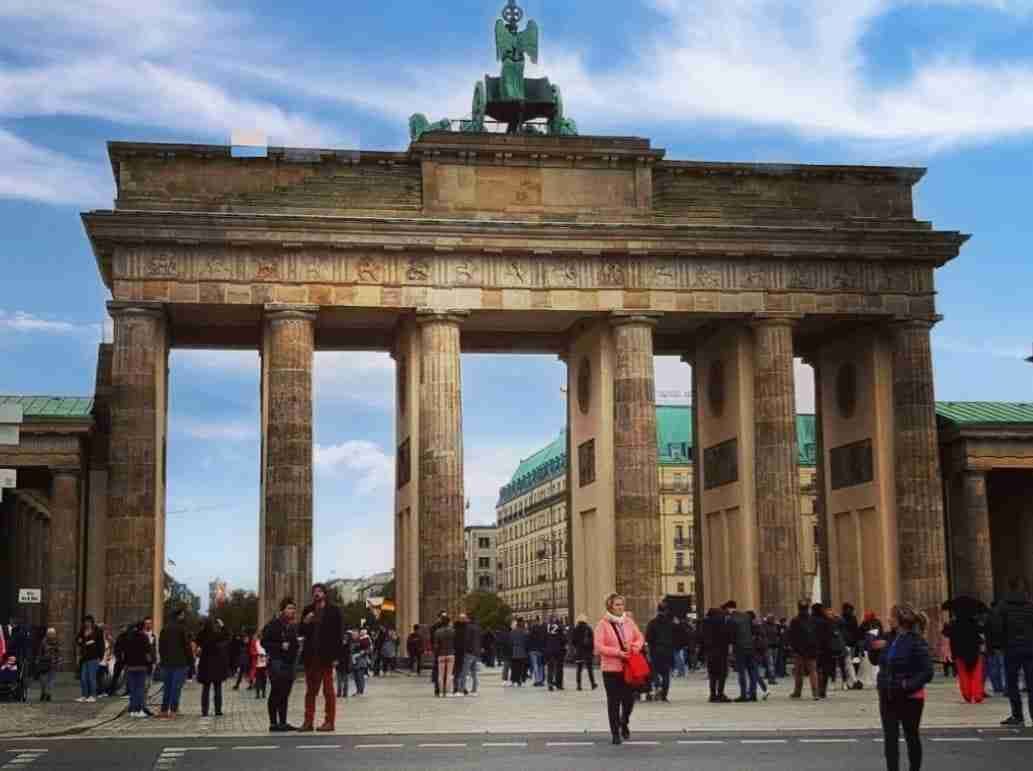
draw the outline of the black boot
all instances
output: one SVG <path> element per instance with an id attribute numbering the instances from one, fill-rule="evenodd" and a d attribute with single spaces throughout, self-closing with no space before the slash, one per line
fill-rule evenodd
<path id="1" fill-rule="evenodd" d="M 621 735 L 618 733 L 614 733 L 612 736 L 612 745 L 622 745 L 622 740 Z"/>

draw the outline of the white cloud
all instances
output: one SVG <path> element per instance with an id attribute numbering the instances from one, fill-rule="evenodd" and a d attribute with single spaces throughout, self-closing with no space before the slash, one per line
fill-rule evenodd
<path id="1" fill-rule="evenodd" d="M 253 422 L 243 421 L 212 422 L 207 421 L 181 420 L 175 423 L 174 430 L 187 437 L 198 440 L 220 442 L 239 442 L 254 441 L 259 438 L 259 428 L 257 420 Z"/>
<path id="2" fill-rule="evenodd" d="M 105 173 L 110 180 L 110 168 L 83 162 L 62 154 L 32 144 L 0 128 L 0 158 L 4 159 L 0 167 L 0 198 L 17 198 L 56 204 L 99 205 L 112 198 L 113 183 L 104 180 Z M 3 75 L 0 71 L 0 90 L 2 86 Z"/>
<path id="3" fill-rule="evenodd" d="M 351 440 L 338 444 L 325 446 L 316 444 L 314 448 L 314 467 L 317 474 L 324 474 L 331 477 L 341 477 L 356 478 L 355 491 L 360 495 L 368 495 L 392 489 L 395 466 L 394 456 L 386 454 L 383 449 L 374 443 L 362 440 Z"/>
<path id="4" fill-rule="evenodd" d="M 315 400 L 350 401 L 383 410 L 393 410 L 395 403 L 395 364 L 388 353 L 358 351 L 360 352 L 318 352 L 315 358 L 313 387 Z"/>
<path id="5" fill-rule="evenodd" d="M 553 440 L 556 436 L 543 436 L 540 442 L 517 445 L 500 444 L 490 445 L 481 444 L 465 447 L 464 464 L 464 490 L 466 497 L 470 502 L 470 507 L 466 514 L 467 523 L 491 523 L 495 521 L 495 508 L 498 498 L 499 489 L 509 482 L 522 459 L 528 457 Z"/>
<path id="6" fill-rule="evenodd" d="M 57 335 L 100 335 L 101 331 L 100 325 L 92 324 L 79 324 L 61 320 L 46 318 L 30 313 L 21 311 L 7 312 L 0 309 L 0 332 L 7 331 L 15 333 Z"/>

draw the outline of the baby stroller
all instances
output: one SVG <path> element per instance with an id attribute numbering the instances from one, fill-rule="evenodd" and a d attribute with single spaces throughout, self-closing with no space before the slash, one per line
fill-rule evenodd
<path id="1" fill-rule="evenodd" d="M 27 676 L 27 666 L 25 662 L 18 660 L 13 656 L 9 656 L 0 669 L 0 703 L 26 702 L 28 697 Z M 8 662 L 14 663 L 14 667 L 9 666 Z"/>

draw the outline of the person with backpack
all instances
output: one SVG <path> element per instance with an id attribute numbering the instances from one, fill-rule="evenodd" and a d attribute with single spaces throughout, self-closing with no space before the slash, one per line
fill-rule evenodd
<path id="1" fill-rule="evenodd" d="M 636 654 L 640 654 L 645 644 L 644 637 L 632 618 L 625 611 L 625 598 L 617 593 L 611 593 L 605 600 L 606 611 L 593 632 L 595 652 L 600 658 L 604 687 L 606 692 L 608 719 L 614 746 L 630 738 L 630 718 L 635 701 L 635 692 L 625 677 L 625 664 Z"/>
<path id="2" fill-rule="evenodd" d="M 587 622 L 587 617 L 582 614 L 578 618 L 572 634 L 571 642 L 575 654 L 576 668 L 576 683 L 578 692 L 582 690 L 582 670 L 587 669 L 589 682 L 592 690 L 597 688 L 593 669 L 594 657 L 594 637 L 592 628 Z"/>
<path id="3" fill-rule="evenodd" d="M 1025 723 L 1019 683 L 1019 673 L 1023 675 L 1028 696 L 1030 714 L 1033 719 L 1033 605 L 1022 590 L 1022 582 L 1013 578 L 1009 583 L 1009 591 L 998 605 L 992 621 L 995 642 L 1000 645 L 1004 653 L 1007 690 L 1011 705 L 1011 715 L 1003 721 L 1001 725 L 1023 727 Z"/>
<path id="4" fill-rule="evenodd" d="M 40 652 L 36 662 L 36 673 L 40 683 L 40 702 L 52 702 L 52 692 L 57 672 L 63 664 L 59 640 L 55 628 L 48 628 L 40 646 Z"/>

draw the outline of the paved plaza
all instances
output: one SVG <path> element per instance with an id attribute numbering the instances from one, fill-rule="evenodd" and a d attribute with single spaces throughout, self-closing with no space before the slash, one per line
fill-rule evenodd
<path id="1" fill-rule="evenodd" d="M 337 734 L 351 736 L 478 734 L 507 735 L 572 734 L 608 734 L 603 689 L 575 691 L 573 670 L 567 670 L 565 691 L 550 693 L 544 687 L 503 688 L 497 669 L 483 674 L 479 696 L 436 699 L 427 679 L 403 674 L 370 679 L 365 696 L 338 700 Z M 783 680 L 771 690 L 770 700 L 753 704 L 709 705 L 705 677 L 698 673 L 673 682 L 670 704 L 640 702 L 632 718 L 633 729 L 644 732 L 793 734 L 809 732 L 878 731 L 880 727 L 874 690 L 845 692 L 831 689 L 829 699 L 817 704 L 806 695 L 800 700 L 790 700 L 791 680 Z M 124 699 L 89 705 L 71 703 L 0 705 L 0 737 L 51 735 L 60 731 L 94 737 L 241 737 L 267 734 L 268 721 L 264 701 L 256 700 L 250 692 L 226 690 L 225 717 L 200 717 L 200 687 L 189 682 L 184 690 L 180 717 L 174 721 L 132 719 L 124 714 Z M 995 729 L 1008 712 L 1007 699 L 993 696 L 978 707 L 962 703 L 955 682 L 937 679 L 931 686 L 923 723 L 928 729 Z M 299 680 L 292 694 L 289 721 L 301 725 L 305 683 Z M 737 695 L 737 685 L 730 680 L 728 694 Z M 317 707 L 317 720 L 322 718 L 322 701 Z"/>

